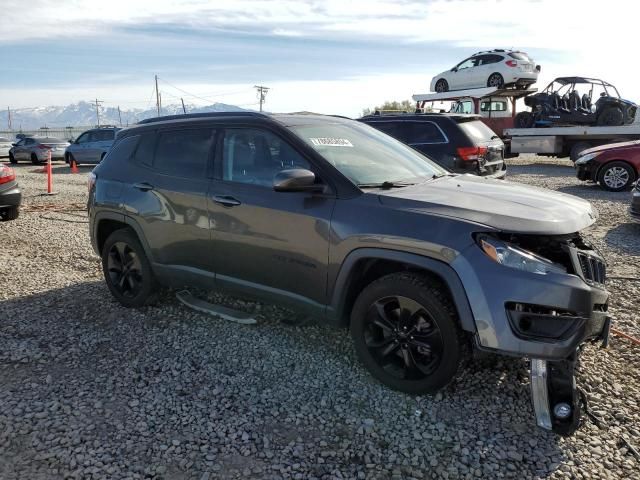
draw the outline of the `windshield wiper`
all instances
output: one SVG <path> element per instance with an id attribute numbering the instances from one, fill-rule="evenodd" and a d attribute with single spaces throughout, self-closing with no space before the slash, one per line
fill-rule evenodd
<path id="1" fill-rule="evenodd" d="M 379 188 L 384 189 L 399 188 L 416 185 L 415 183 L 384 181 L 380 183 L 360 183 L 356 185 L 360 188 Z"/>

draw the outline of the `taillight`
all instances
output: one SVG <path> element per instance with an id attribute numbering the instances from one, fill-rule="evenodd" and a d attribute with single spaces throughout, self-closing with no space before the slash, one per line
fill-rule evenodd
<path id="1" fill-rule="evenodd" d="M 0 184 L 3 184 L 11 182 L 15 180 L 16 178 L 14 170 L 11 168 L 6 166 L 0 165 Z"/>
<path id="2" fill-rule="evenodd" d="M 92 172 L 88 173 L 87 182 L 88 192 L 90 193 L 92 189 L 95 184 L 97 176 Z"/>
<path id="3" fill-rule="evenodd" d="M 518 65 L 517 61 L 513 60 L 508 60 L 504 63 L 508 66 L 511 67 L 516 67 Z"/>
<path id="4" fill-rule="evenodd" d="M 482 146 L 478 147 L 461 147 L 457 148 L 457 152 L 459 157 L 464 161 L 476 161 L 485 156 L 488 150 L 487 147 Z"/>

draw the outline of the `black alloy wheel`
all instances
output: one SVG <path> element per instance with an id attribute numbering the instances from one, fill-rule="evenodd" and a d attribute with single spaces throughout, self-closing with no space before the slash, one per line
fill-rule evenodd
<path id="1" fill-rule="evenodd" d="M 156 300 L 158 293 L 158 285 L 150 263 L 140 242 L 132 230 L 126 228 L 112 232 L 102 246 L 102 264 L 105 280 L 112 294 L 123 306 L 136 308 L 152 303 Z"/>
<path id="2" fill-rule="evenodd" d="M 444 387 L 455 378 L 464 362 L 468 347 L 464 334 L 459 325 L 458 316 L 445 288 L 436 281 L 419 273 L 399 272 L 384 276 L 366 286 L 358 296 L 352 309 L 350 329 L 355 349 L 359 359 L 372 375 L 385 385 L 396 390 L 412 394 L 434 393 Z"/>
<path id="3" fill-rule="evenodd" d="M 372 305 L 367 313 L 364 341 L 371 355 L 384 370 L 395 377 L 406 380 L 421 380 L 432 374 L 442 360 L 443 344 L 441 333 L 435 320 L 422 305 L 412 299 L 401 296 L 390 296 L 378 300 Z"/>
<path id="4" fill-rule="evenodd" d="M 140 260 L 137 256 L 136 252 L 127 244 L 123 242 L 115 242 L 111 247 L 108 253 L 107 262 L 107 270 L 110 281 L 119 294 L 126 298 L 135 298 L 141 291 L 143 282 L 142 267 Z"/>

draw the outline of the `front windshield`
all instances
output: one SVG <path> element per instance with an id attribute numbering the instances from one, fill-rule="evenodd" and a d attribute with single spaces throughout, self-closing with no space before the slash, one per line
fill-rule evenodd
<path id="1" fill-rule="evenodd" d="M 421 154 L 391 137 L 367 125 L 355 121 L 342 123 L 313 124 L 289 127 L 293 132 L 356 185 L 379 184 L 386 182 L 397 183 L 416 182 L 447 174 L 448 172 Z"/>

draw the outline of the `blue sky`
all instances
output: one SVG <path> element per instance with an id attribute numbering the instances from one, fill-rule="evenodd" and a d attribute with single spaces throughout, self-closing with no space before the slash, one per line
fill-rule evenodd
<path id="1" fill-rule="evenodd" d="M 410 98 L 413 93 L 426 93 L 431 77 L 480 49 L 512 46 L 530 53 L 543 67 L 540 85 L 556 76 L 574 74 L 601 76 L 618 86 L 623 96 L 633 99 L 640 97 L 633 68 L 629 68 L 630 49 L 636 42 L 634 29 L 618 28 L 620 12 L 638 9 L 630 3 L 609 1 L 606 9 L 594 2 L 535 0 L 448 1 L 386 0 L 281 0 L 185 1 L 155 0 L 69 1 L 31 0 L 26 14 L 21 1 L 4 0 L 0 20 L 0 55 L 6 68 L 0 79 L 0 109 L 64 104 L 97 98 L 104 100 L 106 105 L 144 108 L 152 104 L 153 75 L 158 73 L 164 104 L 177 102 L 182 95 L 187 103 L 202 105 L 218 101 L 251 107 L 257 101 L 252 86 L 259 83 L 271 87 L 266 108 L 273 111 L 309 111 L 356 115 L 364 108 L 386 100 Z M 590 34 L 587 25 L 600 25 L 609 34 Z M 561 28 L 544 23 L 547 18 L 566 19 Z M 570 22 L 577 10 L 585 13 L 584 22 Z M 599 24 L 589 17 L 598 11 Z"/>

